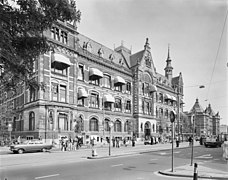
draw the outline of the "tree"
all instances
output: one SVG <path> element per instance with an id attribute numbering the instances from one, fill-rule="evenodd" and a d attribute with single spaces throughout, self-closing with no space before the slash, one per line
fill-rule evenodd
<path id="1" fill-rule="evenodd" d="M 84 129 L 84 125 L 83 120 L 81 116 L 79 116 L 79 117 L 75 119 L 76 125 L 75 123 L 74 132 L 80 134 L 81 134 Z"/>
<path id="2" fill-rule="evenodd" d="M 0 32 L 1 36 L 0 41 L 0 83 L 6 85 L 9 87 L 13 87 L 20 81 L 24 81 L 28 82 L 32 84 L 30 77 L 33 73 L 33 64 L 36 59 L 42 54 L 48 51 L 50 48 L 49 44 L 46 38 L 43 34 L 44 31 L 51 28 L 53 24 L 59 20 L 73 22 L 73 23 L 80 22 L 81 12 L 76 9 L 76 4 L 74 0 L 0 0 Z"/>

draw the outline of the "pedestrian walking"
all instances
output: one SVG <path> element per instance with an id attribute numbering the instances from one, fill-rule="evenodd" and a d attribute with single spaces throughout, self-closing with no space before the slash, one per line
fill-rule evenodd
<path id="1" fill-rule="evenodd" d="M 153 136 L 151 136 L 151 145 L 153 145 Z"/>
<path id="2" fill-rule="evenodd" d="M 123 140 L 123 144 L 126 148 L 126 138 L 124 138 Z"/>
<path id="3" fill-rule="evenodd" d="M 68 151 L 72 151 L 73 141 L 71 137 L 70 137 L 68 141 Z"/>
<path id="4" fill-rule="evenodd" d="M 116 147 L 119 148 L 119 138 L 117 136 L 116 141 Z"/>
<path id="5" fill-rule="evenodd" d="M 114 136 L 112 140 L 113 144 L 113 147 L 115 147 L 115 140 Z"/>

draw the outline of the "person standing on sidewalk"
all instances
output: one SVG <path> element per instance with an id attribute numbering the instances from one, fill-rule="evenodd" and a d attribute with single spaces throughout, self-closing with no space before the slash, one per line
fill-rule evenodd
<path id="1" fill-rule="evenodd" d="M 114 136 L 112 140 L 113 144 L 113 147 L 115 147 L 115 140 Z"/>
<path id="2" fill-rule="evenodd" d="M 193 141 L 192 137 L 190 136 L 188 140 L 189 142 L 189 146 L 193 145 L 192 144 L 192 140 Z"/>
<path id="3" fill-rule="evenodd" d="M 135 138 L 133 136 L 132 141 L 132 147 L 136 146 L 135 145 Z"/>
<path id="4" fill-rule="evenodd" d="M 119 138 L 117 136 L 116 141 L 116 147 L 119 148 Z"/>

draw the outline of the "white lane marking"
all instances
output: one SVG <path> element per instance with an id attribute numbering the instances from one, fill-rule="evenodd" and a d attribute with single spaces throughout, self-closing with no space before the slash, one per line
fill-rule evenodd
<path id="1" fill-rule="evenodd" d="M 150 161 L 154 161 L 159 159 L 150 159 Z"/>
<path id="2" fill-rule="evenodd" d="M 158 154 L 162 155 L 166 155 L 168 153 L 165 152 L 163 152 Z"/>
<path id="3" fill-rule="evenodd" d="M 140 180 L 144 179 L 145 178 L 139 177 L 135 179 Z"/>
<path id="4" fill-rule="evenodd" d="M 112 167 L 122 166 L 124 164 L 117 164 L 115 165 L 110 166 Z"/>
<path id="5" fill-rule="evenodd" d="M 48 178 L 50 177 L 59 176 L 59 174 L 52 174 L 54 175 L 49 175 L 45 176 L 35 177 L 35 179 L 39 179 Z"/>
<path id="6" fill-rule="evenodd" d="M 180 153 L 180 151 L 176 151 L 178 152 L 173 152 L 176 153 Z"/>
<path id="7" fill-rule="evenodd" d="M 205 155 L 194 157 L 196 158 L 200 158 L 207 159 L 214 158 L 210 155 L 212 154 L 205 154 Z"/>

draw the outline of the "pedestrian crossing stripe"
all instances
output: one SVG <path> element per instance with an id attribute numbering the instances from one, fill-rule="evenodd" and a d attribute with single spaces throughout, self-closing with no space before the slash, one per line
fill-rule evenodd
<path id="1" fill-rule="evenodd" d="M 196 158 L 203 159 L 207 159 L 214 158 L 210 155 L 212 154 L 205 154 L 205 155 L 194 157 Z"/>

